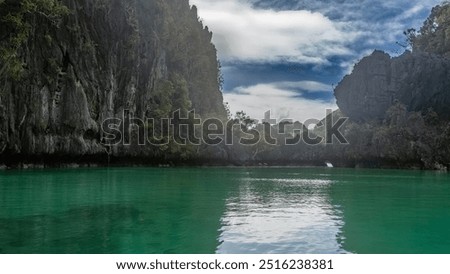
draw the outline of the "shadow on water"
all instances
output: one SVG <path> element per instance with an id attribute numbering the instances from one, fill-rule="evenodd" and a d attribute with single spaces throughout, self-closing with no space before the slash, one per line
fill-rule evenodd
<path id="1" fill-rule="evenodd" d="M 218 244 L 218 232 L 227 194 L 232 184 L 223 183 L 215 184 L 213 178 L 231 178 L 219 170 L 183 169 L 93 169 L 95 170 L 13 172 L 0 174 L 0 253 L 135 253 L 139 254 L 156 253 L 214 253 Z"/>
<path id="2" fill-rule="evenodd" d="M 447 173 L 389 170 L 361 170 L 353 172 L 338 172 L 334 174 L 334 178 L 341 183 L 333 184 L 330 192 L 331 202 L 341 208 L 343 223 L 342 232 L 337 239 L 342 247 L 349 252 L 367 254 L 450 254 L 450 238 L 448 234 L 450 230 L 450 177 Z"/>
<path id="3" fill-rule="evenodd" d="M 0 218 L 0 242 L 2 242 L 2 253 L 105 253 L 115 253 L 120 252 L 120 242 L 116 241 L 113 234 L 130 232 L 132 226 L 139 225 L 151 225 L 151 221 L 144 221 L 142 212 L 131 206 L 115 205 L 103 205 L 105 206 L 82 207 L 71 209 L 60 214 L 52 215 L 39 215 L 20 218 Z"/>

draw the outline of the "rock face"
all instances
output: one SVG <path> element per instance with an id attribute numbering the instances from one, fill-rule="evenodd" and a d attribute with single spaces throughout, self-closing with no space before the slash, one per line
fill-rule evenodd
<path id="1" fill-rule="evenodd" d="M 398 57 L 392 58 L 387 53 L 376 51 L 371 55 L 364 58 L 356 65 L 352 73 L 344 78 L 334 91 L 337 99 L 337 103 L 343 114 L 357 121 L 365 121 L 383 119 L 387 110 L 394 104 L 399 102 L 405 105 L 409 111 L 425 111 L 431 108 L 443 117 L 450 118 L 450 60 L 438 55 L 423 53 L 412 53 L 408 52 Z"/>
<path id="2" fill-rule="evenodd" d="M 203 117 L 225 117 L 222 95 L 219 89 L 218 65 L 215 48 L 211 43 L 211 33 L 198 20 L 196 8 L 189 6 L 188 0 L 165 1 L 161 0 L 65 0 L 61 2 L 71 10 L 58 26 L 38 14 L 28 15 L 31 25 L 30 36 L 19 52 L 26 74 L 19 80 L 14 80 L 0 69 L 0 156 L 4 162 L 10 157 L 41 157 L 52 156 L 76 158 L 84 154 L 103 158 L 107 156 L 128 157 L 152 157 L 158 154 L 165 154 L 158 148 L 146 148 L 130 146 L 121 146 L 111 149 L 101 144 L 104 135 L 100 129 L 102 121 L 108 118 L 121 118 L 125 109 L 133 113 L 136 118 L 159 118 L 177 109 L 193 109 Z M 0 33 L 2 38 L 6 33 Z"/>

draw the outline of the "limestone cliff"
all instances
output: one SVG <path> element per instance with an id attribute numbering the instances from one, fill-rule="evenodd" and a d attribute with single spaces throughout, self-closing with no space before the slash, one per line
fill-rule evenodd
<path id="1" fill-rule="evenodd" d="M 120 146 L 109 149 L 100 143 L 104 136 L 99 127 L 105 118 L 122 117 L 123 110 L 127 109 L 139 118 L 161 118 L 178 109 L 187 110 L 193 109 L 204 117 L 225 117 L 222 96 L 219 89 L 220 81 L 215 47 L 211 42 L 212 34 L 198 20 L 196 8 L 190 6 L 188 0 L 165 1 L 161 0 L 75 0 L 51 1 L 67 7 L 68 12 L 54 18 L 46 11 L 40 11 L 38 6 L 27 6 L 30 2 L 39 5 L 39 0 L 27 1 L 6 0 L 0 2 L 0 16 L 7 22 L 12 12 L 17 12 L 24 8 L 30 8 L 26 12 L 18 13 L 17 17 L 26 28 L 26 36 L 22 43 L 16 47 L 10 57 L 1 59 L 0 69 L 0 160 L 53 157 L 76 159 L 84 155 L 96 158 L 117 157 L 164 157 L 171 154 L 174 158 L 191 153 L 178 148 Z M 12 24 L 2 24 L 0 28 L 0 46 L 4 49 L 12 48 L 9 44 L 17 41 L 20 28 L 17 22 L 10 20 Z M 10 74 L 13 60 L 18 60 L 20 76 Z"/>
<path id="2" fill-rule="evenodd" d="M 433 110 L 446 120 L 450 117 L 450 3 L 446 1 L 432 9 L 430 16 L 426 20 L 420 30 L 408 29 L 405 33 L 412 52 L 407 51 L 401 56 L 392 58 L 387 54 L 377 50 L 371 55 L 362 59 L 354 68 L 353 72 L 342 80 L 335 90 L 338 105 L 344 114 L 357 121 L 366 121 L 383 119 L 388 109 L 395 104 L 400 103 L 406 106 L 408 111 L 420 112 L 424 113 Z"/>
<path id="3" fill-rule="evenodd" d="M 409 111 L 426 111 L 431 108 L 443 117 L 449 118 L 450 114 L 450 59 L 430 53 L 413 53 L 407 52 L 398 57 L 392 58 L 387 54 L 376 50 L 372 55 L 364 58 L 356 65 L 352 73 L 344 78 L 335 90 L 338 106 L 344 114 L 357 121 L 368 121 L 374 119 L 383 119 L 388 109 L 397 102 L 404 104 Z"/>

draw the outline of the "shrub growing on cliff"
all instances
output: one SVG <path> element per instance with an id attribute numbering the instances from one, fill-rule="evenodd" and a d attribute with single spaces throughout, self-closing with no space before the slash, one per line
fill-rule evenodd
<path id="1" fill-rule="evenodd" d="M 434 53 L 450 57 L 450 1 L 445 1 L 444 3 L 433 8 L 431 13 L 424 23 L 420 30 L 417 33 L 413 28 L 404 33 L 407 35 L 408 39 L 412 46 L 413 50 Z"/>
<path id="2" fill-rule="evenodd" d="M 42 18 L 46 20 L 52 25 L 57 26 L 62 16 L 68 13 L 68 9 L 57 0 L 2 0 L 0 4 L 0 74 L 6 73 L 10 77 L 14 79 L 19 79 L 23 74 L 25 65 L 20 50 L 29 38 L 37 18 Z"/>

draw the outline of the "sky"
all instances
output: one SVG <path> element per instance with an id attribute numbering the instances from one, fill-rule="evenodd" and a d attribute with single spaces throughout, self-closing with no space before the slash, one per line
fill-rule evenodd
<path id="1" fill-rule="evenodd" d="M 412 27 L 419 29 L 433 7 L 439 4 L 441 0 L 398 0 L 392 1 L 370 0 L 190 0 L 191 4 L 197 5 L 200 19 L 213 33 L 213 42 L 216 46 L 225 82 L 223 87 L 224 101 L 228 103 L 232 113 L 243 110 L 253 118 L 262 119 L 265 112 L 270 110 L 274 119 L 290 119 L 302 122 L 310 118 L 321 119 L 326 116 L 326 109 L 338 109 L 333 93 L 334 88 L 346 74 L 350 73 L 356 62 L 376 49 L 383 50 L 394 56 L 401 54 L 405 49 L 397 43 L 405 43 L 403 31 Z"/>

